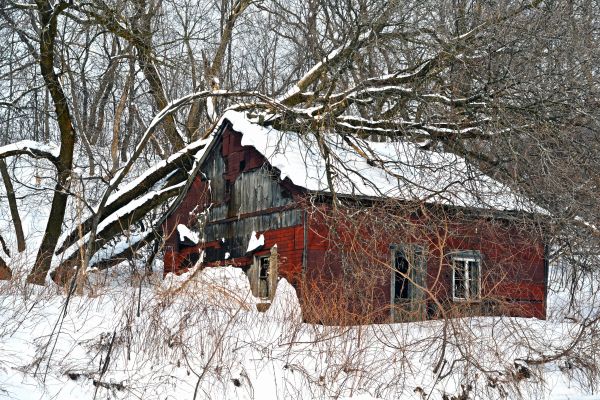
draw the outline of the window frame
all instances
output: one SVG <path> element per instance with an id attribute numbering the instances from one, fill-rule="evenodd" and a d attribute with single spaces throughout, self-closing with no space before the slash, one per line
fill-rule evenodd
<path id="1" fill-rule="evenodd" d="M 406 282 L 409 286 L 407 287 L 408 297 L 404 298 L 407 302 L 413 301 L 416 291 L 415 285 L 424 286 L 425 282 L 416 282 L 419 280 L 416 275 L 422 272 L 426 273 L 427 261 L 424 247 L 416 244 L 389 244 L 390 254 L 391 271 L 390 292 L 392 306 L 398 303 L 395 302 L 396 297 L 395 288 L 395 279 L 397 271 L 395 265 L 397 254 L 399 253 L 408 261 L 408 268 L 406 276 Z M 424 268 L 424 272 L 420 270 Z"/>
<path id="2" fill-rule="evenodd" d="M 258 279 L 268 279 L 270 274 L 270 255 L 268 254 L 266 255 L 255 255 L 255 261 L 257 268 Z M 266 259 L 266 272 L 264 276 L 260 273 L 263 271 L 263 263 Z"/>
<path id="3" fill-rule="evenodd" d="M 255 254 L 253 257 L 253 263 L 255 267 L 257 293 L 257 297 L 261 299 L 267 299 L 270 297 L 272 288 L 270 287 L 269 282 L 271 271 L 270 258 L 270 254 Z M 268 265 L 267 270 L 266 276 L 262 277 L 261 272 L 262 260 L 267 260 Z M 266 286 L 266 296 L 262 296 L 260 292 L 261 288 L 261 281 L 264 281 Z"/>
<path id="4" fill-rule="evenodd" d="M 419 244 L 413 244 L 409 243 L 399 244 L 393 243 L 389 245 L 390 253 L 390 264 L 391 268 L 390 281 L 390 319 L 393 323 L 407 321 L 400 317 L 411 315 L 418 320 L 424 320 L 426 317 L 424 304 L 427 281 L 427 248 Z M 405 283 L 408 284 L 408 298 L 397 298 L 395 295 L 395 279 L 396 269 L 395 265 L 397 253 L 401 253 L 408 263 L 408 272 Z"/>
<path id="5" fill-rule="evenodd" d="M 477 251 L 468 250 L 470 251 L 461 251 L 450 253 L 450 266 L 452 270 L 452 277 L 451 281 L 452 293 L 452 299 L 456 302 L 476 302 L 481 301 L 482 293 L 481 277 L 482 275 L 482 260 L 481 253 Z M 458 268 L 456 266 L 456 261 L 460 261 L 464 262 L 464 267 L 462 268 L 465 296 L 466 297 L 457 297 L 456 292 L 456 277 Z M 471 294 L 471 282 L 475 281 L 469 277 L 469 263 L 477 263 L 477 292 L 474 297 Z"/>
<path id="6" fill-rule="evenodd" d="M 411 262 L 410 258 L 416 258 L 411 254 L 406 254 L 411 251 L 405 246 L 396 246 L 391 248 L 391 261 L 392 265 L 391 288 L 391 299 L 393 305 L 410 302 L 412 299 L 414 282 L 412 280 L 412 275 L 414 275 L 414 262 Z M 399 275 L 402 276 L 403 283 L 401 290 L 406 292 L 406 297 L 399 296 L 399 293 L 396 293 L 396 283 Z M 405 273 L 403 273 L 397 269 L 396 263 L 399 257 L 401 257 L 407 262 L 407 268 Z"/>

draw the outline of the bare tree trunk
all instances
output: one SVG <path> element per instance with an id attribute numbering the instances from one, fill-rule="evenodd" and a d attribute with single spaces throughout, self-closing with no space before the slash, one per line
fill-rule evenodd
<path id="1" fill-rule="evenodd" d="M 146 1 L 138 1 L 136 5 L 138 8 L 137 17 L 137 26 L 134 32 L 134 43 L 137 53 L 137 60 L 150 87 L 151 93 L 156 103 L 158 109 L 164 109 L 169 104 L 164 86 L 154 60 L 155 60 L 152 39 L 153 32 L 151 23 L 156 11 L 156 5 L 152 3 L 148 6 L 148 11 L 145 10 L 146 5 Z M 168 115 L 164 121 L 164 130 L 173 150 L 178 150 L 184 147 L 185 144 L 177 128 L 174 115 Z"/>
<path id="2" fill-rule="evenodd" d="M 130 64 L 130 70 L 120 98 L 115 111 L 115 119 L 113 125 L 113 134 L 111 146 L 111 162 L 112 160 L 111 174 L 115 173 L 119 167 L 119 158 L 120 128 L 122 117 L 128 98 L 130 89 L 133 83 L 135 72 L 135 66 L 132 61 Z"/>
<path id="3" fill-rule="evenodd" d="M 0 172 L 6 189 L 10 212 L 14 227 L 17 240 L 17 247 L 19 252 L 24 251 L 26 247 L 25 240 L 20 217 L 16 201 L 14 190 L 11 179 L 9 175 L 6 163 L 4 159 L 0 159 Z"/>
<path id="4" fill-rule="evenodd" d="M 57 33 L 57 18 L 61 11 L 68 6 L 67 3 L 60 3 L 54 7 L 50 1 L 40 1 L 37 4 L 41 24 L 40 39 L 40 69 L 46 86 L 54 103 L 61 141 L 59 157 L 56 163 L 57 173 L 57 180 L 47 225 L 36 259 L 35 265 L 27 278 L 27 282 L 43 286 L 50 267 L 53 253 L 60 235 L 68 199 L 68 195 L 76 134 L 73 126 L 68 103 L 61 84 L 54 70 L 55 48 L 55 40 Z"/>
<path id="5" fill-rule="evenodd" d="M 6 190 L 7 198 L 17 240 L 18 251 L 21 252 L 25 250 L 25 241 L 15 196 L 14 190 L 5 160 L 0 158 L 0 171 Z M 10 131 L 11 109 L 9 108 L 7 112 L 7 116 L 6 137 L 2 140 L 3 144 L 10 136 Z M 10 97 L 12 98 L 14 86 L 13 76 L 11 74 L 9 84 Z M 34 125 L 37 129 L 37 113 L 36 111 L 34 114 Z M 5 252 L 9 255 L 5 246 L 2 247 L 5 247 Z M 37 94 L 35 97 L 37 101 Z"/>
<path id="6" fill-rule="evenodd" d="M 237 0 L 232 6 L 231 12 L 227 15 L 225 6 L 226 2 L 222 2 L 221 23 L 221 40 L 210 65 L 206 67 L 205 74 L 206 86 L 215 91 L 220 89 L 220 79 L 222 67 L 226 53 L 232 39 L 234 27 L 237 19 L 246 9 L 250 4 L 252 0 Z M 217 118 L 217 105 L 216 98 L 212 97 L 208 97 L 206 101 L 208 116 L 210 122 L 216 122 Z"/>
<path id="7" fill-rule="evenodd" d="M 197 139 L 201 120 L 201 101 L 197 100 L 193 102 L 186 120 L 186 131 L 187 137 L 190 142 Z M 192 82 L 194 91 L 203 90 L 202 82 L 199 86 L 197 78 L 196 61 L 194 57 L 192 49 L 190 45 L 189 39 L 186 38 L 185 43 L 190 65 Z"/>

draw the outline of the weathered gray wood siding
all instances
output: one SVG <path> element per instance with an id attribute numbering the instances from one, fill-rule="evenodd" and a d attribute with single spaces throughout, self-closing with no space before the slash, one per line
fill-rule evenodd
<path id="1" fill-rule="evenodd" d="M 207 251 L 209 259 L 221 259 L 225 252 L 229 252 L 231 258 L 241 257 L 245 255 L 252 230 L 260 233 L 270 230 L 294 226 L 302 224 L 302 211 L 292 208 L 293 199 L 291 194 L 278 182 L 278 176 L 266 166 L 243 172 L 232 182 L 227 182 L 224 177 L 226 173 L 226 163 L 220 151 L 213 151 L 211 156 L 206 160 L 202 170 L 206 178 L 210 180 L 212 205 L 209 212 L 207 224 L 205 228 L 205 242 L 220 241 L 225 240 L 219 251 Z"/>

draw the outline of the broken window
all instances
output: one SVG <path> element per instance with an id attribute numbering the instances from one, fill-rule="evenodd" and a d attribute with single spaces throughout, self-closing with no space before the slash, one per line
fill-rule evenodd
<path id="1" fill-rule="evenodd" d="M 269 254 L 264 256 L 255 256 L 255 265 L 258 271 L 258 297 L 263 298 L 268 298 L 270 295 L 270 286 L 269 282 L 270 268 L 270 258 Z"/>
<path id="2" fill-rule="evenodd" d="M 268 279 L 269 271 L 269 256 L 262 256 L 264 257 L 259 257 L 259 263 L 258 261 L 259 267 L 259 279 Z"/>
<path id="3" fill-rule="evenodd" d="M 424 290 L 426 283 L 426 259 L 423 248 L 420 246 L 411 244 L 399 245 L 392 244 L 390 247 L 392 253 L 391 256 L 392 271 L 391 280 L 391 317 L 393 322 L 407 321 L 420 319 L 424 319 L 425 305 Z"/>
<path id="4" fill-rule="evenodd" d="M 410 285 L 409 275 L 410 273 L 410 265 L 404 252 L 402 251 L 395 251 L 394 258 L 393 282 L 394 286 L 394 297 L 395 303 L 401 302 L 409 299 L 410 293 L 409 289 Z"/>

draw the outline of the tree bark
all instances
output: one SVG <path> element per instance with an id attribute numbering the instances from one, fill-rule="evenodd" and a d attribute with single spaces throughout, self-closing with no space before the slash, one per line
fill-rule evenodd
<path id="1" fill-rule="evenodd" d="M 135 72 L 135 67 L 133 63 L 130 63 L 130 70 L 120 98 L 115 111 L 113 126 L 113 135 L 111 145 L 111 160 L 112 164 L 111 171 L 111 175 L 114 175 L 119 167 L 119 155 L 120 133 L 120 127 L 123 114 L 129 94 L 129 90 L 133 83 Z"/>
<path id="2" fill-rule="evenodd" d="M 133 33 L 133 43 L 137 52 L 137 60 L 150 87 L 150 92 L 156 103 L 158 109 L 162 109 L 166 108 L 169 102 L 167 98 L 166 92 L 158 70 L 155 63 L 154 50 L 152 44 L 152 38 L 153 34 L 152 25 L 152 19 L 155 15 L 155 10 L 152 4 L 149 7 L 148 12 L 144 9 L 146 5 L 145 2 L 139 2 L 138 6 L 138 20 Z M 170 143 L 173 150 L 178 150 L 184 147 L 185 143 L 177 128 L 174 115 L 168 115 L 164 120 L 163 124 L 166 137 Z"/>
<path id="3" fill-rule="evenodd" d="M 57 178 L 50 212 L 45 232 L 37 255 L 35 264 L 27 278 L 27 282 L 39 285 L 44 285 L 47 274 L 50 268 L 53 253 L 59 238 L 67 204 L 76 134 L 73 125 L 68 103 L 61 84 L 57 75 L 54 70 L 55 50 L 55 41 L 57 33 L 57 23 L 58 15 L 67 7 L 67 3 L 58 3 L 54 8 L 50 1 L 37 0 L 37 6 L 41 24 L 40 37 L 40 69 L 46 86 L 54 103 L 58 126 L 60 131 L 61 145 L 58 159 L 55 164 L 57 169 Z"/>
<path id="4" fill-rule="evenodd" d="M 6 163 L 4 159 L 0 159 L 0 172 L 6 189 L 10 212 L 13 223 L 15 229 L 15 233 L 17 241 L 17 248 L 19 252 L 23 252 L 25 250 L 26 246 L 22 225 L 16 201 L 14 190 L 11 179 L 9 175 Z"/>

